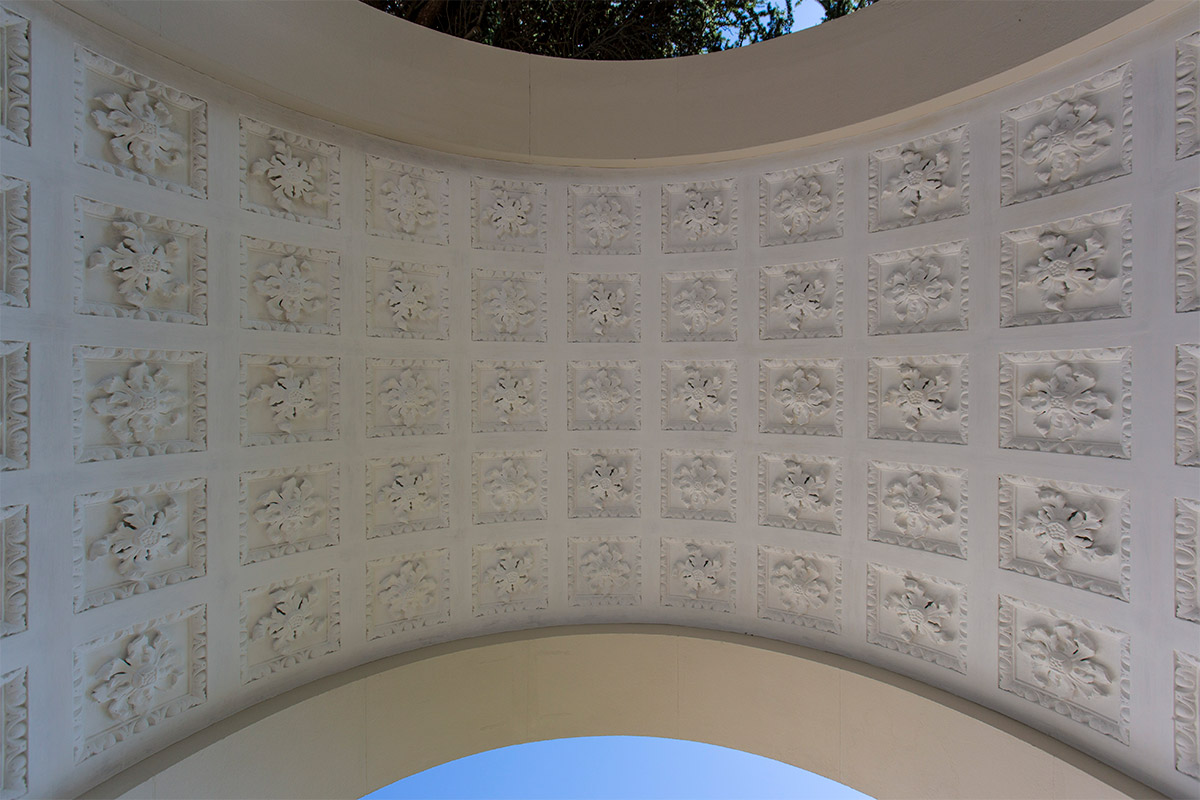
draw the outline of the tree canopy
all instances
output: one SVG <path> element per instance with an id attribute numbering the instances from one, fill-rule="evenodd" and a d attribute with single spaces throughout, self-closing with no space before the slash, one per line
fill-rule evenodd
<path id="1" fill-rule="evenodd" d="M 369 5 L 396 16 L 457 37 L 527 53 L 567 58 L 610 60 L 653 59 L 706 53 L 764 41 L 790 32 L 794 20 L 793 6 L 801 0 L 362 0 Z M 876 0 L 818 0 L 825 10 L 825 20 L 843 16 Z"/>

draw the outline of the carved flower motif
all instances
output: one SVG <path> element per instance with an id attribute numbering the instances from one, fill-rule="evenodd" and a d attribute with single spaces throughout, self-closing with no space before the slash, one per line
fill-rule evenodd
<path id="1" fill-rule="evenodd" d="M 507 425 L 514 416 L 526 416 L 534 412 L 535 406 L 531 399 L 533 392 L 533 381 L 527 377 L 523 377 L 504 368 L 496 369 L 495 383 L 487 389 L 485 396 L 495 411 L 500 422 Z"/>
<path id="2" fill-rule="evenodd" d="M 589 321 L 592 333 L 598 337 L 612 333 L 610 329 L 623 327 L 629 324 L 632 319 L 624 313 L 626 294 L 623 288 L 598 281 L 589 281 L 586 292 L 579 302 L 577 313 Z"/>
<path id="3" fill-rule="evenodd" d="M 948 628 L 951 622 L 952 608 L 928 595 L 926 586 L 919 580 L 908 575 L 904 580 L 904 591 L 890 593 L 885 600 L 884 608 L 895 614 L 899 620 L 901 637 L 908 642 L 923 638 L 935 643 L 944 643 L 952 641 L 955 637 L 954 632 Z"/>
<path id="4" fill-rule="evenodd" d="M 425 185 L 408 174 L 399 176 L 395 181 L 387 181 L 381 185 L 381 201 L 388 220 L 393 227 L 407 234 L 414 234 L 420 227 L 432 224 L 435 220 L 437 210 L 429 195 Z"/>
<path id="5" fill-rule="evenodd" d="M 488 315 L 495 330 L 500 333 L 513 334 L 517 333 L 521 327 L 531 324 L 536 306 L 529 298 L 525 288 L 512 280 L 505 280 L 497 287 L 490 289 L 484 296 L 484 312 Z"/>
<path id="6" fill-rule="evenodd" d="M 485 572 L 486 576 L 491 583 L 497 594 L 510 598 L 515 595 L 531 591 L 536 585 L 536 578 L 531 574 L 533 565 L 528 554 L 519 555 L 506 548 L 496 550 L 497 562 Z"/>
<path id="7" fill-rule="evenodd" d="M 780 379 L 776 384 L 773 391 L 773 397 L 781 405 L 783 418 L 788 424 L 803 425 L 828 412 L 832 407 L 833 396 L 820 386 L 820 375 L 798 367 L 791 376 Z"/>
<path id="8" fill-rule="evenodd" d="M 799 331 L 806 320 L 819 319 L 827 317 L 831 310 L 824 306 L 826 286 L 824 280 L 815 274 L 789 270 L 784 276 L 785 284 L 783 289 L 773 296 L 771 311 L 783 314 L 786 318 L 788 326 L 792 331 Z"/>
<path id="9" fill-rule="evenodd" d="M 295 541 L 308 529 L 315 527 L 327 505 L 325 499 L 316 493 L 312 482 L 304 478 L 288 477 L 277 490 L 272 490 L 262 493 L 257 500 L 258 507 L 254 512 L 255 519 L 265 527 L 265 533 L 274 545 Z"/>
<path id="10" fill-rule="evenodd" d="M 316 394 L 322 387 L 322 375 L 316 371 L 305 377 L 299 376 L 294 368 L 283 362 L 269 365 L 277 379 L 262 384 L 255 388 L 249 398 L 251 402 L 265 401 L 272 411 L 274 424 L 282 432 L 291 433 L 296 422 L 303 418 L 313 419 L 323 413 L 324 408 L 317 400 Z"/>
<path id="11" fill-rule="evenodd" d="M 899 383 L 889 388 L 883 398 L 883 404 L 895 406 L 905 417 L 904 424 L 909 431 L 916 431 L 923 420 L 928 419 L 939 420 L 947 417 L 950 413 L 945 404 L 949 383 L 943 370 L 938 370 L 928 373 L 912 364 L 901 364 L 898 370 L 901 377 Z"/>
<path id="12" fill-rule="evenodd" d="M 785 231 L 790 235 L 798 235 L 806 233 L 812 225 L 820 222 L 828 217 L 832 201 L 821 193 L 821 186 L 818 180 L 811 176 L 798 176 L 786 187 L 781 189 L 775 196 L 773 203 L 773 209 Z"/>
<path id="13" fill-rule="evenodd" d="M 628 497 L 631 489 L 627 486 L 628 470 L 623 464 L 611 464 L 607 457 L 601 454 L 592 454 L 592 466 L 579 477 L 588 491 L 593 507 L 597 510 L 601 510 L 607 506 L 619 503 Z"/>
<path id="14" fill-rule="evenodd" d="M 1093 103 L 1082 100 L 1075 102 L 1065 101 L 1058 106 L 1051 121 L 1035 125 L 1022 141 L 1021 160 L 1035 168 L 1035 174 L 1041 183 L 1048 184 L 1052 181 L 1064 181 L 1075 177 L 1083 164 L 1100 156 L 1111 146 L 1108 140 L 1113 131 L 1113 125 L 1106 119 L 1095 119 L 1098 109 Z"/>
<path id="15" fill-rule="evenodd" d="M 783 500 L 789 516 L 793 519 L 798 519 L 803 511 L 818 512 L 829 506 L 829 502 L 822 495 L 827 483 L 827 475 L 824 469 L 812 469 L 803 463 L 794 459 L 789 458 L 784 461 L 785 472 L 773 482 L 771 492 Z"/>
<path id="16" fill-rule="evenodd" d="M 431 296 L 427 286 L 411 278 L 401 270 L 392 270 L 390 274 L 391 284 L 387 290 L 379 295 L 379 299 L 390 310 L 393 323 L 400 331 L 410 331 L 416 324 L 431 321 L 439 316 L 438 310 L 430 307 Z"/>
<path id="17" fill-rule="evenodd" d="M 159 430 L 173 426 L 183 419 L 183 410 L 189 405 L 186 396 L 175 390 L 175 379 L 164 369 L 152 370 L 147 362 L 139 362 L 130 366 L 125 377 L 113 376 L 97 384 L 102 396 L 92 401 L 91 407 L 95 413 L 103 417 L 112 417 L 107 426 L 110 432 L 120 443 L 135 442 L 141 444 L 152 441 Z"/>
<path id="18" fill-rule="evenodd" d="M 383 486 L 378 493 L 379 499 L 387 502 L 396 518 L 402 521 L 420 517 L 432 510 L 436 492 L 430 470 L 400 466 L 391 481 Z"/>
<path id="19" fill-rule="evenodd" d="M 122 723 L 144 714 L 153 708 L 155 697 L 159 692 L 172 688 L 183 674 L 176 663 L 178 655 L 167 637 L 156 629 L 152 628 L 130 640 L 126 646 L 124 656 L 112 659 L 99 668 L 95 676 L 100 682 L 90 690 L 90 697 L 102 706 L 110 718 Z"/>
<path id="20" fill-rule="evenodd" d="M 1064 362 L 1054 368 L 1049 379 L 1034 376 L 1024 384 L 1019 402 L 1021 407 L 1034 416 L 1033 423 L 1042 436 L 1066 439 L 1099 426 L 1107 420 L 1113 404 L 1107 393 L 1095 389 L 1097 381 L 1094 375 L 1084 367 Z"/>
<path id="21" fill-rule="evenodd" d="M 430 607 L 436 600 L 437 581 L 429 574 L 428 566 L 422 560 L 414 559 L 402 562 L 396 571 L 385 576 L 379 583 L 379 598 L 387 607 L 393 617 L 404 619 L 415 617 Z"/>
<path id="22" fill-rule="evenodd" d="M 88 551 L 88 560 L 94 560 L 112 555 L 117 561 L 117 573 L 135 580 L 140 579 L 161 560 L 176 556 L 184 549 L 185 541 L 179 534 L 178 526 L 182 520 L 182 513 L 174 499 L 168 499 L 160 510 L 139 497 L 128 497 L 115 504 L 122 514 L 122 518 L 113 530 L 94 541 Z"/>
<path id="23" fill-rule="evenodd" d="M 724 203 L 718 192 L 707 195 L 697 190 L 688 190 L 685 195 L 686 205 L 673 217 L 673 226 L 682 229 L 690 241 L 718 237 L 726 231 L 728 226 L 720 220 L 724 210 Z"/>
<path id="24" fill-rule="evenodd" d="M 618 240 L 625 238 L 628 234 L 631 221 L 623 212 L 621 205 L 614 197 L 600 196 L 582 207 L 579 223 L 589 242 L 594 247 L 609 248 Z"/>
<path id="25" fill-rule="evenodd" d="M 672 301 L 675 314 L 679 317 L 684 330 L 691 334 L 700 334 L 721 323 L 725 318 L 726 304 L 719 296 L 719 291 L 714 281 L 698 278 L 683 286 L 675 294 Z"/>
<path id="26" fill-rule="evenodd" d="M 534 501 L 537 484 L 529 475 L 527 468 L 522 462 L 511 458 L 506 458 L 499 467 L 493 467 L 486 472 L 483 487 L 494 507 L 505 512 L 511 512 Z"/>
<path id="27" fill-rule="evenodd" d="M 689 366 L 684 369 L 684 380 L 673 388 L 672 402 L 683 404 L 688 410 L 688 419 L 692 422 L 698 422 L 701 416 L 709 416 L 722 412 L 727 404 L 719 398 L 723 388 L 723 379 L 718 370 L 705 370 Z"/>
<path id="28" fill-rule="evenodd" d="M 1023 516 L 1020 524 L 1023 531 L 1033 535 L 1042 547 L 1042 558 L 1050 566 L 1058 568 L 1066 558 L 1077 556 L 1090 560 L 1108 555 L 1096 547 L 1096 538 L 1103 523 L 1102 511 L 1095 503 L 1069 501 L 1065 495 L 1047 487 L 1039 491 L 1038 498 L 1042 505 L 1034 511 Z"/>
<path id="29" fill-rule="evenodd" d="M 145 91 L 134 90 L 125 98 L 116 93 L 99 94 L 95 99 L 109 111 L 95 110 L 90 115 L 98 129 L 111 135 L 109 145 L 113 155 L 123 166 L 131 163 L 140 172 L 151 173 L 159 162 L 165 167 L 176 166 L 182 159 L 186 142 L 183 136 L 171 129 L 172 115 L 169 106 L 160 100 L 152 100 Z"/>
<path id="30" fill-rule="evenodd" d="M 274 319 L 282 319 L 289 322 L 297 322 L 322 308 L 326 291 L 320 282 L 312 278 L 315 263 L 288 255 L 277 262 L 271 262 L 259 268 L 257 273 L 263 277 L 253 283 L 254 289 L 264 301 L 269 315 Z"/>
<path id="31" fill-rule="evenodd" d="M 492 224 L 498 239 L 526 237 L 532 234 L 536 231 L 535 224 L 528 218 L 532 208 L 532 201 L 528 195 L 496 188 L 491 191 L 493 201 L 483 212 L 483 220 Z"/>
<path id="32" fill-rule="evenodd" d="M 696 599 L 703 595 L 714 595 L 724 591 L 724 582 L 721 575 L 724 566 L 721 560 L 714 556 L 705 555 L 702 549 L 695 545 L 687 545 L 684 557 L 676 561 L 674 565 L 675 576 L 683 586 L 687 596 Z"/>
<path id="33" fill-rule="evenodd" d="M 316 182 L 324 173 L 324 164 L 321 157 L 315 155 L 309 162 L 295 155 L 290 145 L 281 138 L 271 138 L 270 143 L 275 152 L 270 158 L 259 158 L 251 165 L 250 174 L 264 178 L 271 187 L 273 200 L 285 211 L 292 212 L 297 201 L 313 206 L 328 202 L 327 196 L 317 191 Z"/>
<path id="34" fill-rule="evenodd" d="M 674 472 L 673 482 L 685 507 L 689 509 L 702 509 L 717 502 L 725 496 L 727 489 L 726 482 L 720 477 L 714 464 L 700 456 L 694 456 L 677 466 Z"/>
<path id="35" fill-rule="evenodd" d="M 602 542 L 588 550 L 579 557 L 579 574 L 587 585 L 590 594 L 601 595 L 610 595 L 627 585 L 632 574 L 632 567 L 619 548 L 614 548 L 609 542 Z"/>
<path id="36" fill-rule="evenodd" d="M 941 150 L 931 155 L 912 150 L 906 150 L 901 153 L 902 167 L 899 174 L 889 180 L 883 190 L 885 196 L 893 195 L 898 199 L 901 213 L 909 217 L 916 217 L 921 201 L 938 200 L 948 196 L 954 190 L 944 184 L 949 168 L 949 156 L 945 150 Z"/>
<path id="37" fill-rule="evenodd" d="M 269 636 L 272 648 L 278 653 L 285 654 L 297 648 L 305 637 L 319 633 L 325 622 L 325 617 L 315 616 L 315 607 L 320 599 L 320 590 L 313 585 L 306 593 L 294 588 L 278 589 L 270 595 L 271 610 L 257 620 L 250 634 L 251 639 L 257 641 Z"/>
<path id="38" fill-rule="evenodd" d="M 1038 684 L 1062 699 L 1072 699 L 1078 695 L 1088 698 L 1107 695 L 1112 684 L 1108 669 L 1096 659 L 1096 647 L 1088 634 L 1077 630 L 1071 623 L 1061 622 L 1051 628 L 1044 625 L 1032 625 L 1023 629 L 1018 647 L 1029 659 L 1033 675 Z"/>
<path id="39" fill-rule="evenodd" d="M 806 558 L 798 556 L 788 561 L 780 562 L 771 574 L 770 583 L 780 594 L 780 598 L 786 608 L 793 613 L 805 614 L 824 605 L 829 597 L 830 589 L 829 583 L 821 579 L 819 570 Z"/>
<path id="40" fill-rule="evenodd" d="M 432 414 L 438 396 L 427 374 L 411 369 L 402 369 L 397 376 L 388 378 L 381 385 L 379 400 L 386 414 L 394 425 L 405 427 L 413 427 L 423 418 Z"/>
<path id="41" fill-rule="evenodd" d="M 903 533 L 914 538 L 937 532 L 951 525 L 955 519 L 955 507 L 943 495 L 942 487 L 934 476 L 921 473 L 913 472 L 904 480 L 893 481 L 886 489 L 884 505 L 894 512 L 895 523 Z"/>
<path id="42" fill-rule="evenodd" d="M 89 257 L 88 267 L 110 270 L 118 282 L 117 290 L 130 305 L 141 308 L 149 301 L 167 301 L 188 291 L 188 285 L 172 278 L 173 260 L 178 257 L 181 249 L 178 240 L 172 237 L 160 244 L 149 241 L 145 230 L 136 223 L 125 221 L 113 221 L 113 229 L 121 236 L 121 242 L 114 248 L 102 247 Z"/>
<path id="43" fill-rule="evenodd" d="M 588 416 L 593 420 L 608 421 L 622 413 L 628 406 L 632 396 L 624 387 L 619 373 L 605 369 L 600 369 L 593 375 L 586 378 L 583 383 L 580 398 L 583 402 Z"/>
<path id="44" fill-rule="evenodd" d="M 941 267 L 935 260 L 918 257 L 912 259 L 906 267 L 898 267 L 889 275 L 884 293 L 887 300 L 893 304 L 896 315 L 904 322 L 919 323 L 927 319 L 928 315 L 947 306 L 953 286 L 949 281 L 941 277 Z"/>
<path id="45" fill-rule="evenodd" d="M 1022 271 L 1020 283 L 1035 286 L 1041 291 L 1041 299 L 1046 308 L 1061 312 L 1068 293 L 1090 294 L 1103 290 L 1112 279 L 1100 277 L 1097 272 L 1097 263 L 1105 254 L 1106 249 L 1103 237 L 1098 231 L 1092 231 L 1083 243 L 1069 241 L 1065 235 L 1054 233 L 1043 234 L 1038 240 L 1043 252 L 1036 264 L 1028 264 Z"/>

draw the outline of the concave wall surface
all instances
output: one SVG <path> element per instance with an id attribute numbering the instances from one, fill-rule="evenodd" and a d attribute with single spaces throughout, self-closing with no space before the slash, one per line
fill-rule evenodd
<path id="1" fill-rule="evenodd" d="M 1196 5 L 1165 5 L 1097 46 L 961 102 L 799 150 L 682 166 L 612 169 L 522 164 L 419 149 L 321 120 L 244 92 L 122 39 L 58 5 L 10 2 L 3 12 L 3 652 L 4 798 L 75 794 L 186 735 L 266 697 L 388 654 L 488 632 L 587 622 L 663 622 L 752 633 L 850 656 L 946 689 L 1040 729 L 1171 795 L 1197 792 L 1198 319 L 1196 240 L 1198 184 Z"/>

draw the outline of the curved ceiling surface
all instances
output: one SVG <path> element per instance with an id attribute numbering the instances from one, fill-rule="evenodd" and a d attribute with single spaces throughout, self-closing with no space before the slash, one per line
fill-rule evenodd
<path id="1" fill-rule="evenodd" d="M 921 46 L 962 78 L 948 99 L 907 85 L 929 65 L 910 52 L 870 90 L 907 99 L 891 123 L 869 108 L 764 130 L 774 90 L 761 66 L 793 40 L 671 63 L 579 65 L 580 70 L 712 71 L 709 94 L 611 81 L 606 91 L 647 92 L 714 122 L 680 143 L 681 164 L 609 169 L 479 159 L 448 151 L 473 149 L 594 163 L 630 156 L 628 128 L 611 151 L 580 137 L 576 151 L 533 148 L 533 132 L 588 128 L 568 102 L 558 123 L 494 100 L 532 61 L 371 16 L 415 43 L 396 57 L 386 91 L 332 42 L 330 19 L 372 11 L 344 3 L 274 4 L 5 2 L 3 416 L 5 797 L 75 794 L 167 744 L 266 697 L 386 655 L 483 633 L 582 622 L 654 622 L 741 631 L 831 651 L 921 680 L 1030 724 L 1170 795 L 1197 791 L 1197 266 L 1197 27 L 1195 3 L 1152 3 L 1097 31 L 1092 13 L 1121 4 L 1007 5 L 1063 23 L 1041 40 L 1005 23 L 982 48 L 975 28 L 937 29 L 936 15 L 999 14 L 1000 4 L 882 3 L 860 22 L 943 32 Z M 471 92 L 426 49 L 429 40 L 486 53 L 488 79 Z M 714 157 L 854 125 L 862 129 L 770 155 Z M 405 142 L 375 136 L 408 114 L 426 129 Z M 657 156 L 674 138 L 648 131 Z M 624 119 L 663 119 L 631 105 Z M 1033 61 L 1005 64 L 1006 47 Z"/>

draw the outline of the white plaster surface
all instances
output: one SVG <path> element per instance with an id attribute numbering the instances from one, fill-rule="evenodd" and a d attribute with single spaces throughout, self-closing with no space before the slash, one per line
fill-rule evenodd
<path id="1" fill-rule="evenodd" d="M 72 795 L 252 703 L 377 658 L 479 634 L 573 623 L 648 622 L 737 630 L 848 656 L 928 683 L 1028 724 L 1170 795 L 1197 793 L 1173 692 L 1175 653 L 1197 655 L 1194 536 L 1175 514 L 1200 498 L 1194 354 L 1200 331 L 1187 276 L 1196 233 L 1176 203 L 1200 184 L 1198 157 L 1176 146 L 1193 74 L 1177 67 L 1177 43 L 1197 32 L 1195 5 L 1154 4 L 1132 23 L 981 93 L 889 125 L 766 156 L 634 169 L 541 166 L 473 158 L 392 141 L 296 109 L 317 111 L 330 84 L 382 104 L 331 60 L 335 42 L 315 40 L 308 58 L 327 66 L 306 100 L 281 87 L 253 94 L 176 62 L 190 54 L 148 51 L 54 3 L 4 2 L 30 26 L 29 136 L 0 140 L 4 192 L 2 402 L 4 798 Z M 501 673 L 495 685 L 428 699 L 447 720 L 488 717 L 474 749 L 520 740 Z M 1021 190 L 1004 197 L 1003 114 L 1020 113 Z M 959 593 L 944 620 L 923 613 L 906 575 Z M 1087 81 L 1117 68 L 1131 76 L 1132 103 L 1119 91 L 1088 109 Z M 194 16 L 175 4 L 148 4 L 168 41 Z M 479 105 L 497 132 L 529 123 L 523 109 Z M 1088 506 L 1085 486 L 1129 499 L 1128 543 L 1115 503 Z M 144 42 L 162 44 L 106 4 L 93 12 Z M 228 6 L 230 30 L 262 21 L 262 5 Z M 954 247 L 939 276 L 906 256 Z M 449 746 L 410 732 L 428 767 Z M 810 201 L 811 220 L 771 195 L 785 190 Z M 242 158 L 242 119 L 266 132 Z M 99 496 L 110 505 L 76 525 L 76 510 Z M 314 25 L 340 3 L 299 6 Z M 1018 504 L 1002 502 L 1005 480 L 1027 487 Z M 487 81 L 527 81 L 527 72 L 495 70 Z M 1001 596 L 1033 611 L 1005 617 Z M 1128 147 L 1131 169 L 1104 166 Z M 1020 543 L 1016 570 L 1001 537 Z M 256 59 L 282 46 L 264 37 Z M 916 469 L 946 483 L 908 480 Z M 794 180 L 818 164 L 820 181 Z"/>

